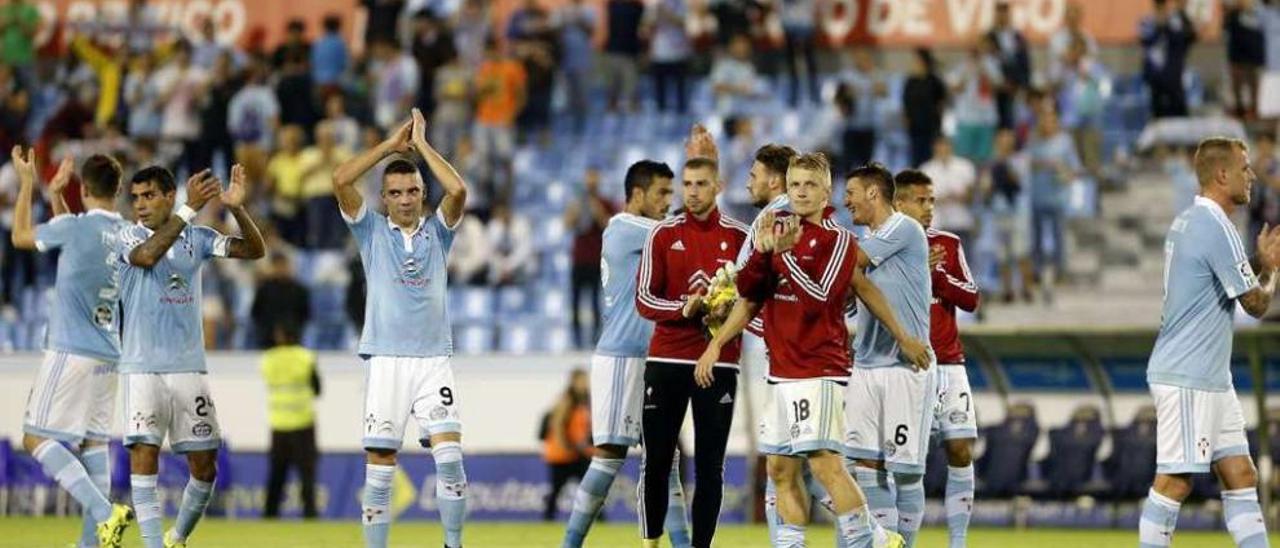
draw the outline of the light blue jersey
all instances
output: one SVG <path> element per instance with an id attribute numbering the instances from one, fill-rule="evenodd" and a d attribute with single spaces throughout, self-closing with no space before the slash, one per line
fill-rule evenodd
<path id="1" fill-rule="evenodd" d="M 790 206 L 789 197 L 784 193 L 775 198 L 763 207 L 752 222 L 745 241 L 739 252 L 736 261 L 736 266 L 740 269 L 745 265 L 753 245 L 754 234 L 765 213 L 772 211 L 788 211 Z"/>
<path id="2" fill-rule="evenodd" d="M 1231 388 L 1230 360 L 1232 349 L 1232 320 L 1237 298 L 1259 285 L 1251 267 L 1239 234 L 1220 206 L 1211 200 L 1198 196 L 1191 207 L 1182 212 L 1173 222 L 1165 241 L 1164 298 L 1161 328 L 1148 365 L 1147 379 L 1150 384 L 1162 384 L 1211 391 L 1225 391 Z"/>
<path id="3" fill-rule="evenodd" d="M 35 227 L 36 248 L 42 252 L 60 249 L 54 292 L 54 305 L 51 310 L 46 334 L 45 349 L 94 358 L 114 363 L 120 359 L 119 300 L 119 269 L 113 253 L 116 234 L 126 224 L 118 213 L 94 209 L 84 214 L 63 214 Z"/>
<path id="4" fill-rule="evenodd" d="M 154 232 L 141 224 L 127 225 L 118 234 L 118 259 L 120 265 L 123 350 L 120 362 L 120 373 L 182 373 L 206 371 L 201 307 L 202 303 L 201 270 L 205 262 L 212 257 L 226 257 L 229 239 L 210 227 L 188 225 L 162 258 L 151 269 L 130 264 L 128 258 L 131 251 L 150 237 Z"/>
<path id="5" fill-rule="evenodd" d="M 896 212 L 879 227 L 857 243 L 869 258 L 871 265 L 867 269 L 867 276 L 884 295 L 889 305 L 908 334 L 921 341 L 930 341 L 931 278 L 928 266 L 928 245 L 924 230 L 919 223 L 902 213 Z M 855 367 L 874 368 L 906 365 L 906 359 L 900 353 L 899 345 L 890 332 L 864 305 L 860 305 L 856 318 Z"/>
<path id="6" fill-rule="evenodd" d="M 654 327 L 652 322 L 640 317 L 635 306 L 637 275 L 644 245 L 649 233 L 658 221 L 626 213 L 620 213 L 611 218 L 603 233 L 601 272 L 601 283 L 603 290 L 603 330 L 595 352 L 600 355 L 614 357 L 646 357 Z"/>
<path id="7" fill-rule="evenodd" d="M 368 208 L 366 203 L 354 218 L 344 217 L 357 242 L 367 283 L 365 321 L 358 350 L 360 356 L 432 357 L 452 355 L 451 323 L 447 311 L 447 278 L 446 261 L 454 236 L 453 227 L 447 227 L 438 214 L 421 219 L 416 229 L 410 233 L 404 232 L 387 217 Z"/>

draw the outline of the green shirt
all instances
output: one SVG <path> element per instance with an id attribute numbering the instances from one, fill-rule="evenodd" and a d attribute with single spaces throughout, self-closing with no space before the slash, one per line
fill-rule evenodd
<path id="1" fill-rule="evenodd" d="M 31 65 L 34 61 L 35 56 L 34 37 L 39 25 L 40 15 L 35 6 L 27 3 L 7 3 L 0 6 L 0 61 L 13 66 L 24 66 Z"/>

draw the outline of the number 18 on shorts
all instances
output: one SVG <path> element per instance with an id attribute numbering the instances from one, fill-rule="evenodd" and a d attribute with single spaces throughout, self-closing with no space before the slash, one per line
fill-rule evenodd
<path id="1" fill-rule="evenodd" d="M 844 403 L 844 387 L 831 380 L 812 379 L 770 384 L 770 395 L 761 421 L 760 452 L 767 454 L 797 456 L 820 450 L 828 450 L 838 453 L 842 451 L 844 427 L 843 407 Z"/>

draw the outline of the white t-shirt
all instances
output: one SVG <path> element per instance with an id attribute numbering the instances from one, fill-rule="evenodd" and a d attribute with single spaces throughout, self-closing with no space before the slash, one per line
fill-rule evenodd
<path id="1" fill-rule="evenodd" d="M 172 93 L 161 107 L 161 137 L 168 139 L 188 140 L 198 138 L 200 131 L 200 124 L 198 104 L 208 77 L 205 71 L 192 65 L 182 69 L 170 63 L 156 72 L 152 77 L 156 88 L 162 97 Z"/>
<path id="2" fill-rule="evenodd" d="M 967 159 L 957 156 L 953 156 L 945 161 L 932 159 L 922 165 L 920 169 L 932 179 L 936 201 L 936 206 L 933 226 L 942 230 L 955 230 L 966 231 L 973 228 L 974 222 L 970 201 L 966 198 L 976 182 L 976 171 L 974 165 Z"/>

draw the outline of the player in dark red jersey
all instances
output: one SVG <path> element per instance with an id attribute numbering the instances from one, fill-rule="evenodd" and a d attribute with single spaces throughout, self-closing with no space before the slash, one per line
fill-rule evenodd
<path id="1" fill-rule="evenodd" d="M 721 348 L 729 345 L 728 350 L 752 317 L 763 308 L 765 340 L 769 350 L 769 380 L 773 395 L 764 414 L 761 443 L 768 456 L 769 476 L 776 482 L 778 515 L 783 519 L 774 539 L 774 547 L 804 546 L 804 529 L 808 519 L 808 496 L 801 478 L 802 463 L 807 461 L 813 474 L 830 495 L 844 546 L 901 547 L 904 537 L 886 530 L 871 517 L 861 490 L 844 467 L 842 459 L 844 425 L 843 400 L 851 362 L 844 319 L 845 303 L 854 291 L 900 343 L 904 353 L 915 363 L 927 365 L 931 357 L 924 341 L 912 339 L 898 321 L 883 294 L 868 279 L 859 263 L 859 251 L 855 236 L 832 221 L 830 165 L 822 154 L 804 154 L 793 159 L 787 172 L 787 191 L 793 213 L 768 212 L 757 226 L 746 264 L 736 280 L 741 295 L 728 319 L 701 356 L 694 374 L 700 386 L 710 385 L 713 366 L 719 359 Z"/>
<path id="2" fill-rule="evenodd" d="M 732 265 L 747 235 L 747 226 L 720 214 L 715 199 L 723 187 L 715 160 L 694 157 L 686 162 L 682 171 L 683 211 L 653 228 L 644 247 L 638 272 L 636 302 L 639 315 L 655 323 L 645 368 L 642 431 L 644 450 L 639 513 L 646 546 L 658 546 L 667 510 L 668 484 L 676 444 L 687 408 L 692 404 L 695 439 L 695 495 L 691 503 L 692 544 L 695 548 L 710 547 L 719 516 L 723 489 L 723 465 L 736 397 L 740 337 L 734 337 L 714 368 L 713 381 L 700 388 L 694 384 L 693 366 L 707 345 L 704 301 L 713 278 L 723 265 Z"/>
<path id="3" fill-rule="evenodd" d="M 930 228 L 934 206 L 933 181 L 925 174 L 916 170 L 905 170 L 895 175 L 895 206 L 897 210 L 913 218 L 925 227 L 930 250 L 929 263 L 932 278 L 931 343 L 937 357 L 939 398 L 934 424 L 935 433 L 942 434 L 949 464 L 945 504 L 951 548 L 961 548 L 965 545 L 972 508 L 975 482 L 972 461 L 972 449 L 977 437 L 975 413 L 965 365 L 964 349 L 956 326 L 956 308 L 973 313 L 979 304 L 979 292 L 968 267 L 960 238 L 954 234 Z"/>

